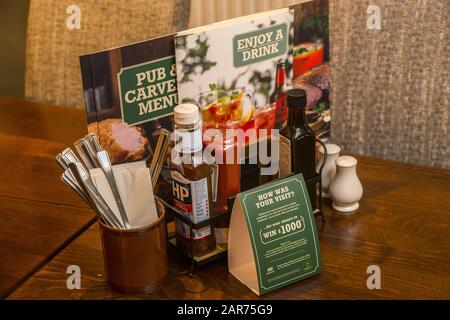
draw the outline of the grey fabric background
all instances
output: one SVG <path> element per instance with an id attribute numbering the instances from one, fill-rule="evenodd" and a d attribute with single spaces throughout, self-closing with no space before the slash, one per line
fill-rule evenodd
<path id="1" fill-rule="evenodd" d="M 333 141 L 344 146 L 344 151 L 425 165 L 450 168 L 450 137 L 449 133 L 450 97 L 450 53 L 449 26 L 450 0 L 408 0 L 404 1 L 382 0 L 330 0 L 331 61 L 332 65 L 332 137 Z M 381 30 L 369 30 L 366 25 L 368 16 L 367 9 L 369 4 L 378 4 L 381 10 Z"/>
<path id="2" fill-rule="evenodd" d="M 79 56 L 92 52 L 143 40 L 167 34 L 187 28 L 190 8 L 190 2 L 185 0 L 169 0 L 159 1 L 137 0 L 30 0 L 27 39 L 25 85 L 25 96 L 27 100 L 59 105 L 82 108 L 84 104 L 79 60 Z M 72 4 L 79 5 L 81 12 L 81 29 L 70 30 L 66 25 L 66 21 L 70 15 L 66 12 L 67 7 Z"/>

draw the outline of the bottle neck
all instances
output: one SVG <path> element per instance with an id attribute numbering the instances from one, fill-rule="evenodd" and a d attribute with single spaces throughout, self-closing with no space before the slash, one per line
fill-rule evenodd
<path id="1" fill-rule="evenodd" d="M 285 68 L 283 67 L 278 67 L 277 69 L 276 76 L 276 80 L 275 87 L 278 88 L 283 87 L 285 84 L 286 75 Z"/>
<path id="2" fill-rule="evenodd" d="M 290 109 L 289 107 L 288 123 L 290 127 L 298 127 L 305 126 L 307 125 L 305 113 L 305 108 L 293 107 L 291 107 Z"/>
<path id="3" fill-rule="evenodd" d="M 202 129 L 200 123 L 194 125 L 188 126 L 183 126 L 175 124 L 174 137 L 175 145 L 174 147 L 177 152 L 185 154 L 188 153 L 195 153 L 201 151 L 203 146 L 202 141 Z"/>

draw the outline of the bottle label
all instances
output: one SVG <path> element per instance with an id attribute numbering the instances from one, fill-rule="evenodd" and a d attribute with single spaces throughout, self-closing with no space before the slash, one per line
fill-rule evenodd
<path id="1" fill-rule="evenodd" d="M 291 143 L 290 139 L 287 138 L 282 135 L 280 135 L 280 141 L 279 139 L 280 147 L 280 177 L 284 177 L 291 174 L 292 173 L 291 152 Z"/>
<path id="2" fill-rule="evenodd" d="M 175 147 L 176 152 L 188 153 L 193 153 L 202 150 L 202 133 L 201 126 L 195 130 L 191 131 L 185 130 L 180 130 L 178 129 L 174 131 Z"/>
<path id="3" fill-rule="evenodd" d="M 172 183 L 173 205 L 178 208 L 188 216 L 193 223 L 198 223 L 207 219 L 209 219 L 210 215 L 207 178 L 195 181 L 188 180 L 175 170 L 171 170 Z M 211 226 L 206 226 L 199 229 L 192 229 L 189 235 L 189 225 L 186 224 L 176 219 L 178 233 L 187 238 L 190 239 L 198 240 L 211 234 Z"/>

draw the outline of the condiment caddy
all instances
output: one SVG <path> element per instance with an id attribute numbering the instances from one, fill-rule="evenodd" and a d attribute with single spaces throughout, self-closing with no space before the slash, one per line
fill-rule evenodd
<path id="1" fill-rule="evenodd" d="M 202 137 L 200 116 L 198 107 L 192 104 L 179 104 L 174 110 L 175 129 L 174 134 L 175 145 L 172 151 L 170 164 L 172 195 L 172 205 L 159 198 L 168 212 L 174 219 L 176 224 L 175 234 L 169 234 L 169 243 L 190 259 L 189 275 L 192 276 L 196 267 L 226 256 L 227 244 L 216 246 L 215 235 L 212 228 L 220 222 L 229 220 L 233 206 L 234 196 L 228 198 L 228 210 L 224 213 L 213 215 L 212 186 L 211 180 L 212 174 L 212 166 L 204 162 L 202 154 Z M 323 164 L 319 169 L 319 173 L 315 172 L 315 162 L 310 173 L 305 180 L 308 190 L 315 190 L 318 184 L 321 191 L 321 174 L 323 167 L 326 163 L 326 153 L 325 151 Z M 312 200 L 316 213 L 324 219 L 322 211 L 322 197 L 320 192 L 318 206 L 315 196 Z M 307 102 L 304 90 L 294 90 L 299 95 L 302 104 L 299 108 L 303 109 Z M 315 142 L 314 137 L 311 151 L 315 153 Z M 326 151 L 325 146 L 321 141 L 317 140 L 323 147 Z M 290 99 L 297 103 L 299 99 Z"/>
<path id="2" fill-rule="evenodd" d="M 175 129 L 174 134 L 175 145 L 171 155 L 172 205 L 160 199 L 167 211 L 175 219 L 177 231 L 169 236 L 169 243 L 183 253 L 190 261 L 189 275 L 192 276 L 196 267 L 226 256 L 227 244 L 221 245 L 215 245 L 213 227 L 229 220 L 233 206 L 235 195 L 228 197 L 227 211 L 218 215 L 212 215 L 213 203 L 211 193 L 212 184 L 210 183 L 212 167 L 206 164 L 201 154 L 202 148 L 202 137 L 199 110 L 197 106 L 190 104 L 181 104 L 174 108 Z M 314 137 L 314 133 L 308 126 L 305 121 L 306 91 L 299 89 L 287 91 L 287 104 L 290 116 L 299 116 L 298 121 L 290 121 L 291 126 L 297 125 L 302 126 L 306 129 L 299 131 L 307 133 L 304 137 L 292 136 L 292 149 L 295 155 L 311 153 L 308 161 L 296 161 L 299 159 L 292 158 L 288 169 L 281 173 L 281 177 L 287 174 L 301 173 L 303 169 L 308 170 L 304 176 L 313 209 L 316 215 L 325 220 L 322 210 L 322 193 L 320 192 L 316 200 L 315 189 L 322 190 L 322 171 L 327 161 L 327 149 L 324 143 Z M 324 151 L 322 164 L 316 173 L 315 154 L 315 148 L 316 142 L 322 145 Z M 310 196 L 314 192 L 314 197 Z M 198 200 L 195 204 L 194 199 Z"/>
<path id="3" fill-rule="evenodd" d="M 176 234 L 168 231 L 168 243 L 188 259 L 189 265 L 188 275 L 192 277 L 197 267 L 200 267 L 217 260 L 224 259 L 227 255 L 227 247 L 223 245 L 217 245 L 214 250 L 203 255 L 194 255 L 194 239 L 190 238 L 190 251 L 188 252 L 179 248 L 176 243 Z M 188 216 L 178 208 L 168 203 L 155 194 L 155 199 L 161 202 L 165 208 L 167 215 L 186 224 L 190 230 L 200 229 L 206 226 L 213 225 L 220 221 L 225 221 L 230 219 L 235 197 L 228 197 L 228 209 L 226 213 L 211 217 L 195 224 Z M 322 175 L 322 171 L 327 162 L 326 146 L 321 140 L 317 139 L 317 142 L 325 149 L 322 163 L 318 168 L 318 172 L 313 176 L 305 180 L 306 186 L 316 188 L 321 191 Z M 317 205 L 313 215 L 320 218 L 322 222 L 325 222 L 325 217 L 322 208 L 323 201 L 322 192 L 318 192 Z"/>

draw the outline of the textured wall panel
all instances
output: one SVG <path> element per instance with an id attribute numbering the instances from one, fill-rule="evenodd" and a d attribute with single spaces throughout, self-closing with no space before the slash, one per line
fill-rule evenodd
<path id="1" fill-rule="evenodd" d="M 330 7 L 330 19 L 333 102 L 332 107 L 332 136 L 334 141 L 344 146 L 345 151 L 420 164 L 450 168 L 450 142 L 449 138 L 450 88 L 449 82 L 450 60 L 449 21 L 450 1 L 444 0 L 427 1 L 423 0 L 391 1 L 386 0 L 366 1 L 332 0 Z M 369 4 L 378 4 L 381 10 L 381 30 L 369 30 L 366 26 L 367 16 L 367 8 Z"/>
<path id="2" fill-rule="evenodd" d="M 159 1 L 137 0 L 79 0 L 75 1 L 67 0 L 31 0 L 28 21 L 26 67 L 25 96 L 29 100 L 74 107 L 84 107 L 79 60 L 79 56 L 88 53 L 171 33 L 186 28 L 189 18 L 190 0 L 167 0 Z M 71 30 L 66 27 L 66 21 L 69 16 L 66 11 L 67 7 L 72 4 L 79 5 L 81 12 L 81 30 Z"/>

